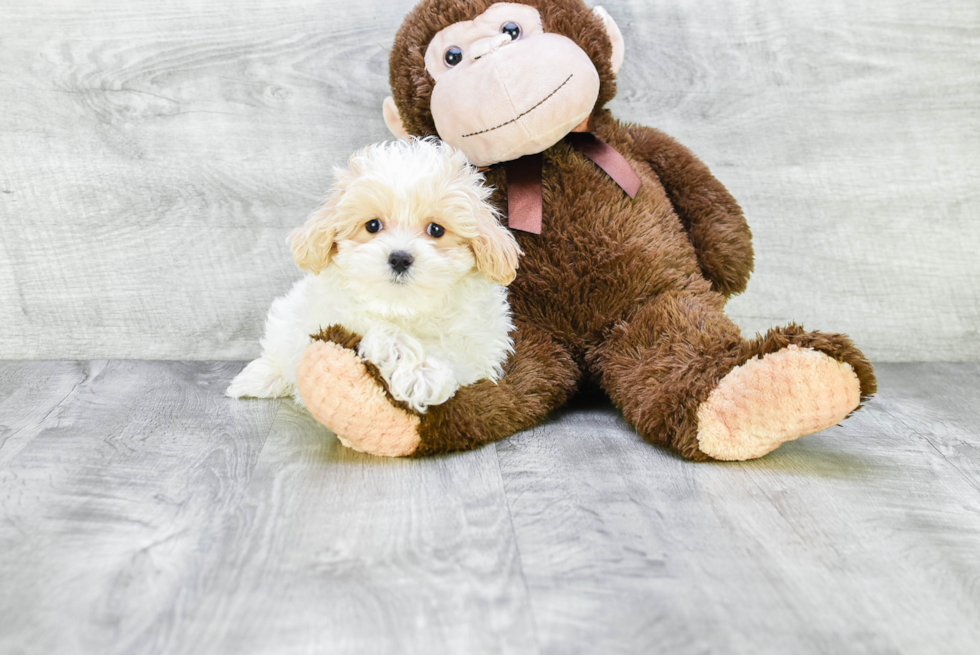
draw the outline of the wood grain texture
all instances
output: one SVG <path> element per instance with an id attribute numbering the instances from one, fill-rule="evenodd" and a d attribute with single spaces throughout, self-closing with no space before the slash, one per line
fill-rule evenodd
<path id="1" fill-rule="evenodd" d="M 948 365 L 887 365 L 879 368 L 881 393 L 868 407 L 840 426 L 783 446 L 770 456 L 752 462 L 695 466 L 641 443 L 612 408 L 601 405 L 570 409 L 548 424 L 497 445 L 543 653 L 841 653 L 929 652 L 972 653 L 980 641 L 980 446 L 980 366 Z"/>
<path id="2" fill-rule="evenodd" d="M 980 260 L 975 256 L 980 243 L 980 114 L 973 109 L 980 103 L 980 6 L 973 2 L 944 3 L 942 7 L 900 0 L 858 6 L 851 3 L 720 2 L 699 0 L 691 2 L 626 3 L 628 44 L 643 44 L 637 52 L 647 65 L 623 67 L 618 116 L 664 129 L 697 152 L 742 203 L 754 235 L 757 268 L 747 292 L 729 305 L 729 312 L 747 333 L 794 320 L 814 329 L 848 332 L 876 360 L 976 360 L 980 355 Z"/>
<path id="3" fill-rule="evenodd" d="M 39 404 L 35 412 L 34 437 L 0 466 L 0 653 L 165 653 L 183 629 L 182 618 L 198 606 L 208 573 L 224 555 L 218 547 L 223 530 L 232 524 L 279 403 L 245 404 L 222 396 L 228 381 L 240 368 L 239 364 L 118 362 L 93 362 L 72 394 L 53 410 Z M 25 365 L 3 363 L 5 374 Z M 35 371 L 41 374 L 47 364 L 37 363 Z"/>
<path id="4" fill-rule="evenodd" d="M 85 380 L 91 367 L 82 362 L 11 362 L 0 365 L 0 467 L 19 453 L 21 449 L 39 434 L 43 421 L 38 417 L 47 417 L 74 394 L 79 385 Z"/>
<path id="5" fill-rule="evenodd" d="M 348 450 L 306 413 L 289 404 L 280 411 L 240 509 L 237 529 L 227 532 L 220 548 L 227 556 L 209 575 L 211 593 L 190 621 L 180 647 L 174 653 L 354 653 L 445 654 L 537 653 L 533 624 L 518 553 L 495 453 L 492 449 L 428 460 L 384 460 Z"/>
<path id="6" fill-rule="evenodd" d="M 535 653 L 536 648 L 520 563 L 494 449 L 424 461 L 381 460 L 349 451 L 305 412 L 276 401 L 236 401 L 221 396 L 240 364 L 114 361 L 91 364 L 0 363 L 0 407 L 6 424 L 10 399 L 30 396 L 45 376 L 61 387 L 76 378 L 77 390 L 52 413 L 48 396 L 38 392 L 31 425 L 18 406 L 10 414 L 36 436 L 0 465 L 0 648 L 3 653 L 419 653 Z"/>
<path id="7" fill-rule="evenodd" d="M 418 460 L 377 459 L 352 452 L 290 402 L 229 400 L 220 395 L 240 364 L 112 361 L 90 363 L 0 362 L 0 422 L 34 435 L 0 463 L 0 652 L 18 655 L 57 653 L 331 653 L 341 654 L 624 653 L 915 653 L 974 654 L 980 633 L 980 364 L 887 365 L 880 367 L 881 394 L 844 425 L 784 446 L 767 458 L 747 463 L 692 464 L 641 442 L 609 405 L 581 400 L 537 429 L 472 453 Z"/>
<path id="8" fill-rule="evenodd" d="M 316 205 L 330 181 L 330 168 L 358 147 L 388 138 L 379 110 L 387 89 L 387 49 L 412 0 L 315 0 L 123 3 L 116 0 L 41 0 L 29 3 L 0 1 L 0 357 L 243 359 L 257 355 L 263 312 L 297 275 L 282 240 Z M 977 360 L 980 356 L 980 112 L 980 4 L 957 0 L 938 6 L 903 0 L 867 4 L 707 0 L 656 2 L 612 0 L 606 6 L 625 32 L 627 56 L 613 110 L 622 118 L 665 129 L 697 152 L 743 203 L 755 235 L 758 268 L 747 292 L 729 305 L 732 316 L 749 333 L 796 319 L 811 328 L 850 332 L 875 360 Z"/>

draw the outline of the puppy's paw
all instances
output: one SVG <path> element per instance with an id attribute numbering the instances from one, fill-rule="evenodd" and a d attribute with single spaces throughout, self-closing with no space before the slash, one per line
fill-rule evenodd
<path id="1" fill-rule="evenodd" d="M 284 376 L 280 366 L 266 358 L 262 357 L 251 362 L 235 377 L 227 389 L 226 395 L 233 398 L 251 397 L 258 398 L 277 398 L 291 395 L 294 391 L 293 386 Z"/>
<path id="2" fill-rule="evenodd" d="M 420 413 L 424 413 L 428 406 L 442 404 L 456 393 L 459 387 L 455 374 L 449 364 L 436 358 L 428 357 L 421 364 L 414 366 L 396 366 L 388 379 L 390 392 L 393 398 L 406 403 Z"/>
<path id="3" fill-rule="evenodd" d="M 404 332 L 390 328 L 371 328 L 363 337 L 358 347 L 358 354 L 364 359 L 374 364 L 386 379 L 390 379 L 390 374 L 398 367 L 406 367 L 413 368 L 421 365 L 426 357 L 422 345 L 418 340 Z"/>
<path id="4" fill-rule="evenodd" d="M 459 387 L 455 374 L 449 364 L 439 359 L 426 356 L 422 345 L 416 338 L 402 331 L 386 328 L 369 329 L 358 346 L 358 354 L 365 360 L 375 365 L 387 384 L 392 397 L 408 405 L 417 412 L 424 413 L 429 405 L 441 404 L 453 395 Z"/>

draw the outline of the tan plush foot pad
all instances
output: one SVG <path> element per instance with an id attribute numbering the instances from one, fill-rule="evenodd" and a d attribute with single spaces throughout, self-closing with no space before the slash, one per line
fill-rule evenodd
<path id="1" fill-rule="evenodd" d="M 411 455 L 418 447 L 418 418 L 391 405 L 376 381 L 367 371 L 355 352 L 331 342 L 315 341 L 306 350 L 297 369 L 297 386 L 306 407 L 317 420 L 336 433 L 342 444 L 354 450 L 374 455 L 395 457 Z"/>
<path id="2" fill-rule="evenodd" d="M 726 375 L 698 410 L 698 437 L 700 450 L 715 459 L 731 461 L 758 458 L 774 450 L 783 443 L 830 427 L 840 422 L 860 404 L 860 383 L 850 364 L 840 363 L 824 353 L 791 345 L 780 351 L 755 358 L 736 368 Z"/>

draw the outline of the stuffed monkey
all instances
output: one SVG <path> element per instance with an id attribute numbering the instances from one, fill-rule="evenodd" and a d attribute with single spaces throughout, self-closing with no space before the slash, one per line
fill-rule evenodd
<path id="1" fill-rule="evenodd" d="M 694 460 L 744 460 L 763 456 L 783 443 L 837 424 L 877 390 L 872 366 L 847 336 L 785 326 L 747 341 L 723 311 L 727 298 L 744 290 L 753 265 L 751 235 L 738 204 L 701 161 L 679 143 L 655 129 L 618 122 L 604 106 L 615 96 L 615 76 L 624 59 L 623 36 L 608 13 L 577 0 L 528 0 L 498 4 L 490 0 L 423 0 L 404 20 L 390 57 L 391 96 L 382 107 L 386 123 L 397 137 L 436 135 L 465 152 L 497 190 L 494 199 L 525 252 L 509 294 L 516 326 L 515 350 L 499 383 L 485 381 L 460 389 L 452 399 L 420 415 L 390 398 L 377 372 L 355 354 L 359 337 L 334 326 L 317 335 L 298 366 L 299 390 L 311 413 L 352 448 L 381 456 L 417 456 L 475 448 L 535 426 L 586 382 L 598 384 L 645 439 Z"/>

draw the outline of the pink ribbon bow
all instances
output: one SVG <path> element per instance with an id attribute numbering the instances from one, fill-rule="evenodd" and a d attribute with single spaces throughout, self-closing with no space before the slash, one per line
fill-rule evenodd
<path id="1" fill-rule="evenodd" d="M 508 226 L 512 229 L 537 234 L 542 232 L 543 200 L 542 175 L 543 155 L 539 153 L 522 157 L 506 163 L 508 194 Z M 612 146 L 590 132 L 573 132 L 566 137 L 566 142 L 596 164 L 600 168 L 633 199 L 640 189 L 641 180 L 626 158 Z"/>

